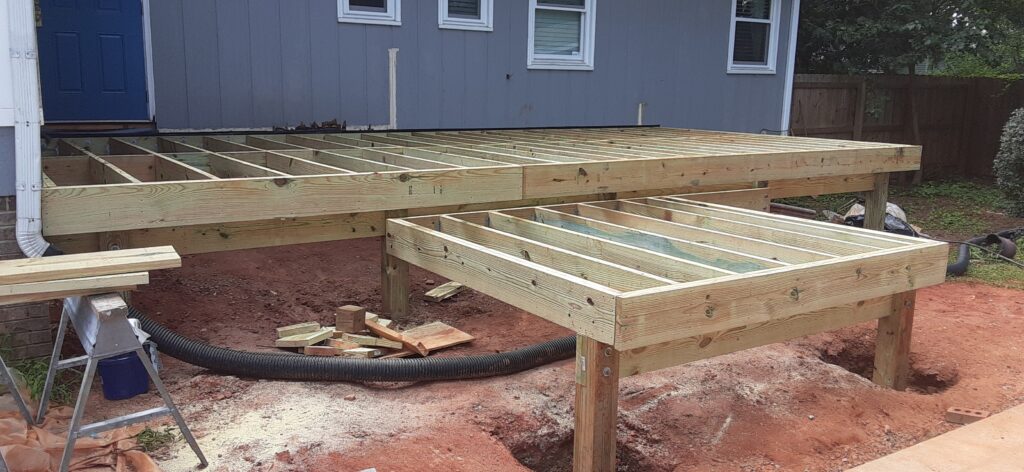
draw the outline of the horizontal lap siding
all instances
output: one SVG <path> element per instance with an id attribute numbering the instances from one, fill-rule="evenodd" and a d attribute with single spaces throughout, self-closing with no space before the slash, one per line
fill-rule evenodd
<path id="1" fill-rule="evenodd" d="M 388 123 L 387 48 L 399 47 L 398 122 L 402 128 L 437 128 L 606 125 L 636 123 L 637 103 L 646 102 L 645 122 L 671 126 L 746 131 L 779 128 L 784 88 L 790 0 L 783 3 L 777 73 L 773 75 L 726 75 L 730 2 L 693 0 L 598 1 L 594 71 L 551 71 L 526 69 L 528 8 L 522 0 L 495 0 L 493 33 L 438 29 L 435 0 L 402 1 L 402 26 L 396 27 L 337 23 L 337 0 L 163 0 L 153 3 L 152 25 L 158 125 L 164 129 L 265 128 L 336 119 L 352 126 L 381 125 Z"/>

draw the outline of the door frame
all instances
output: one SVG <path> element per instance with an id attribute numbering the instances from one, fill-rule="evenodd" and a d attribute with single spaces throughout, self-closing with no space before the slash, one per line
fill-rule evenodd
<path id="1" fill-rule="evenodd" d="M 143 16 L 143 33 L 145 64 L 145 68 L 149 121 L 155 123 L 156 115 L 155 84 L 153 61 L 151 22 L 150 0 L 142 0 Z"/>

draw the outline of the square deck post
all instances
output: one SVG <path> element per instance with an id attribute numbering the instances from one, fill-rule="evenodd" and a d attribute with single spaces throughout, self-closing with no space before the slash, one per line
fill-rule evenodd
<path id="1" fill-rule="evenodd" d="M 382 312 L 397 320 L 401 319 L 409 313 L 409 266 L 408 262 L 388 254 L 388 248 L 391 236 L 386 234 L 382 239 L 381 262 L 381 278 Z M 407 216 L 408 210 L 397 210 L 385 212 L 385 218 L 399 218 Z"/>
<path id="2" fill-rule="evenodd" d="M 601 343 L 585 336 L 577 335 L 575 420 L 573 466 L 575 472 L 606 471 L 614 471 L 616 466 L 616 436 L 619 371 L 619 352 L 609 345 Z"/>
<path id="3" fill-rule="evenodd" d="M 916 291 L 909 291 L 893 295 L 890 315 L 879 319 L 876 342 L 875 358 L 874 362 L 875 368 L 872 379 L 876 384 L 898 390 L 904 390 L 907 386 L 909 378 L 909 357 L 914 313 L 916 301 Z"/>
<path id="4" fill-rule="evenodd" d="M 865 193 L 865 213 L 864 228 L 881 231 L 884 230 L 884 224 L 887 207 L 887 202 L 889 194 L 889 173 L 876 173 L 874 176 L 874 183 L 873 190 Z"/>

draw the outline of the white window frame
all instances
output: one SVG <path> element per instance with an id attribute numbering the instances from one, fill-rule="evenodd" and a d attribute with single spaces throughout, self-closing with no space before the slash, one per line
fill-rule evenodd
<path id="1" fill-rule="evenodd" d="M 772 0 L 770 18 L 766 20 L 751 18 L 740 18 L 736 17 L 737 0 L 732 0 L 728 53 L 727 73 L 734 74 L 776 74 L 781 10 L 782 0 Z M 736 27 L 737 21 L 768 24 L 769 28 L 767 58 L 766 64 L 738 64 L 734 62 L 734 54 Z"/>
<path id="2" fill-rule="evenodd" d="M 385 12 L 380 12 L 360 10 L 354 10 L 350 8 L 349 0 L 338 0 L 338 21 L 344 23 L 351 23 L 394 26 L 401 26 L 401 0 L 386 0 L 387 7 Z"/>
<path id="3" fill-rule="evenodd" d="M 493 4 L 494 0 L 480 0 L 480 19 L 453 17 L 448 16 L 448 6 L 449 0 L 438 0 L 438 27 L 442 29 L 450 29 L 493 32 Z"/>
<path id="4" fill-rule="evenodd" d="M 538 6 L 538 0 L 529 0 L 528 45 L 528 69 L 569 70 L 594 70 L 595 33 L 596 19 L 596 0 L 585 0 L 583 11 L 577 8 L 544 5 Z M 550 10 L 556 10 L 582 12 L 581 24 L 580 45 L 581 50 L 578 58 L 569 58 L 565 56 L 545 54 L 535 54 L 534 49 L 535 23 L 535 13 L 538 8 Z"/>

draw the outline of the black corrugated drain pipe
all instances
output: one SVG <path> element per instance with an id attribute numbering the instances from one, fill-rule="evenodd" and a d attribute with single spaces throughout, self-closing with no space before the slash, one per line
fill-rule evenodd
<path id="1" fill-rule="evenodd" d="M 141 328 L 152 336 L 160 351 L 180 360 L 218 373 L 250 378 L 311 381 L 430 381 L 471 379 L 512 374 L 573 357 L 575 353 L 575 336 L 560 338 L 509 352 L 461 357 L 433 357 L 410 359 L 375 360 L 304 356 L 269 352 L 247 352 L 212 346 L 180 335 L 150 319 L 135 308 L 130 308 L 130 316 L 140 320 Z"/>

